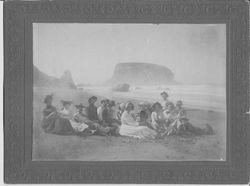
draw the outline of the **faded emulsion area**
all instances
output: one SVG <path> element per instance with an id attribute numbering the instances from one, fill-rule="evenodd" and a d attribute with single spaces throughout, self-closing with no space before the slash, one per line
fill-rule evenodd
<path id="1" fill-rule="evenodd" d="M 226 28 L 225 24 L 104 24 L 62 23 L 33 23 L 33 49 L 34 53 L 33 86 L 34 95 L 33 106 L 33 150 L 32 159 L 37 160 L 59 161 L 64 160 L 97 161 L 220 161 L 226 160 Z M 42 116 L 47 104 L 42 101 L 46 96 L 53 93 L 53 105 L 60 117 L 66 117 L 72 126 L 75 126 L 75 115 L 79 112 L 75 105 L 83 104 L 83 112 L 86 118 L 78 122 L 78 131 L 79 126 L 83 127 L 87 118 L 106 129 L 106 125 L 110 127 L 116 123 L 118 127 L 118 134 L 98 134 L 99 129 L 90 135 L 64 135 L 56 126 L 60 119 L 54 119 L 48 115 Z M 127 126 L 122 119 L 124 109 L 120 110 L 122 105 L 127 105 L 130 101 L 135 107 L 131 112 L 133 123 L 125 130 L 123 126 Z M 97 96 L 95 106 L 100 112 L 97 119 L 92 119 L 92 114 L 88 112 L 89 99 L 93 96 Z M 111 117 L 117 121 L 103 121 L 105 109 L 111 109 L 113 113 Z M 65 111 L 64 100 L 71 101 L 66 116 L 60 112 Z M 153 138 L 145 129 L 138 130 L 145 125 L 155 134 Z M 184 112 L 176 111 L 178 101 L 181 101 Z M 154 111 L 154 103 L 160 103 L 161 110 Z M 111 107 L 108 101 L 103 107 L 103 100 L 112 100 L 115 104 Z M 166 93 L 168 97 L 165 101 L 162 93 Z M 173 104 L 173 108 L 168 108 L 169 103 Z M 131 126 L 139 125 L 132 130 Z M 179 131 L 183 125 L 183 132 Z M 121 118 L 116 118 L 119 113 Z"/>

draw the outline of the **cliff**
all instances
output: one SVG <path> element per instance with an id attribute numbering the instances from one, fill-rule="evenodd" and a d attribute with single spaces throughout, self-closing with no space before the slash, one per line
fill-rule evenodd
<path id="1" fill-rule="evenodd" d="M 127 83 L 131 85 L 161 85 L 174 84 L 176 83 L 173 72 L 168 68 L 164 66 L 160 65 L 153 64 L 147 63 L 121 63 L 117 64 L 114 70 L 112 78 L 106 82 L 106 84 L 111 85 L 113 85 L 121 83 Z"/>
<path id="2" fill-rule="evenodd" d="M 61 78 L 56 78 L 48 75 L 40 71 L 37 67 L 33 66 L 33 85 L 39 87 L 46 87 L 61 88 L 65 88 L 76 89 L 76 85 L 75 85 L 71 75 L 70 71 L 65 71 Z"/>

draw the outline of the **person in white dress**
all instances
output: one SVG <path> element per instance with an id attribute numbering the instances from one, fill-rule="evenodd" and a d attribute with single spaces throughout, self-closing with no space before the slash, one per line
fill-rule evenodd
<path id="1" fill-rule="evenodd" d="M 130 102 L 126 104 L 125 109 L 121 117 L 121 124 L 122 122 L 120 129 L 120 135 L 125 136 L 142 139 L 146 138 L 150 138 L 153 139 L 156 137 L 157 133 L 153 130 L 145 126 L 139 126 L 139 124 L 132 115 L 130 111 L 134 110 L 134 105 Z"/>

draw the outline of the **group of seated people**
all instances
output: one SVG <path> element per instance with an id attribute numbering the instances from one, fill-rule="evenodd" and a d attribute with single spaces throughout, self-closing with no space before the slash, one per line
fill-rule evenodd
<path id="1" fill-rule="evenodd" d="M 73 103 L 70 101 L 62 100 L 62 109 L 58 110 L 52 105 L 53 99 L 53 94 L 46 95 L 44 102 L 46 106 L 43 111 L 43 116 L 42 127 L 46 133 L 50 133 L 67 135 L 71 134 L 82 135 L 91 135 L 95 134 L 100 135 L 127 136 L 141 139 L 145 138 L 149 138 L 153 139 L 158 137 L 162 137 L 172 135 L 177 135 L 189 133 L 197 135 L 208 134 L 208 135 L 213 133 L 212 127 L 208 125 L 204 128 L 195 127 L 188 120 L 185 109 L 181 106 L 183 105 L 182 101 L 177 101 L 175 105 L 168 100 L 168 94 L 162 91 L 161 95 L 163 99 L 163 104 L 157 102 L 152 105 L 148 103 L 139 103 L 138 108 L 135 113 L 135 108 L 134 104 L 130 102 L 124 103 L 120 103 L 118 107 L 118 111 L 116 111 L 116 105 L 115 101 L 107 99 L 100 100 L 100 106 L 96 107 L 97 97 L 93 96 L 88 99 L 89 104 L 87 107 L 82 104 L 75 105 L 77 112 L 73 113 L 71 108 Z"/>

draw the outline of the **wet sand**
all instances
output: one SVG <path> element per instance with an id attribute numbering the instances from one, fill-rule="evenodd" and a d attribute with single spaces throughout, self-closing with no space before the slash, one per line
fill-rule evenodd
<path id="1" fill-rule="evenodd" d="M 191 123 L 196 126 L 203 127 L 207 123 L 211 125 L 214 128 L 215 134 L 208 136 L 170 136 L 163 139 L 151 140 L 146 139 L 142 140 L 125 137 L 117 137 L 109 136 L 105 137 L 101 136 L 90 136 L 86 137 L 70 136 L 64 136 L 44 133 L 41 127 L 42 111 L 44 107 L 43 100 L 44 96 L 48 93 L 54 93 L 54 104 L 57 108 L 61 108 L 60 101 L 62 99 L 71 99 L 75 104 L 82 103 L 87 106 L 87 100 L 91 95 L 83 91 L 75 90 L 55 90 L 47 88 L 34 88 L 34 108 L 33 112 L 34 116 L 33 129 L 33 160 L 60 161 L 74 160 L 85 161 L 131 161 L 135 160 L 142 161 L 193 161 L 197 160 L 202 161 L 214 160 L 216 161 L 225 160 L 226 152 L 226 132 L 225 113 L 211 110 L 191 109 L 187 108 L 187 113 Z M 135 99 L 120 98 L 115 98 L 115 102 L 133 101 L 136 105 L 139 101 Z M 103 98 L 98 96 L 99 100 Z"/>

